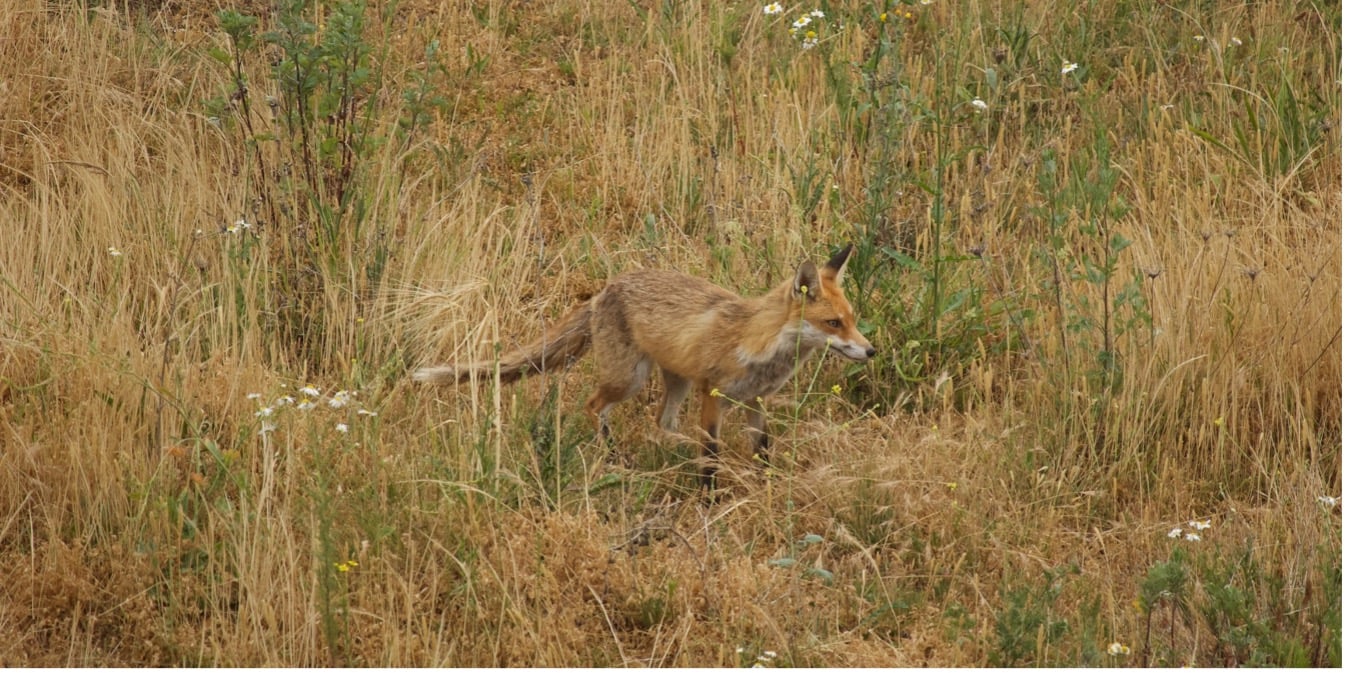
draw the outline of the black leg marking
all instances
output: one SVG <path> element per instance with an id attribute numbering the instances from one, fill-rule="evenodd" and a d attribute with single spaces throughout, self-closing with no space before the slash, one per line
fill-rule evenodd
<path id="1" fill-rule="evenodd" d="M 701 475 L 702 486 L 709 491 L 714 491 L 715 476 L 717 468 L 719 448 L 718 433 L 718 428 L 714 425 L 707 429 L 710 438 L 703 443 L 703 456 L 705 461 Z"/>
<path id="2" fill-rule="evenodd" d="M 759 432 L 754 441 L 754 461 L 763 467 L 770 467 L 768 451 L 770 444 L 770 437 L 764 432 Z"/>

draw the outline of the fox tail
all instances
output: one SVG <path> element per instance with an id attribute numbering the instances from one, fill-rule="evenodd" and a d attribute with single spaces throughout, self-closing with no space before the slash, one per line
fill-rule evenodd
<path id="1" fill-rule="evenodd" d="M 590 320 L 592 309 L 588 301 L 566 315 L 539 338 L 527 346 L 504 355 L 499 361 L 500 383 L 509 383 L 531 374 L 560 370 L 568 367 L 590 350 L 592 338 Z M 474 376 L 486 376 L 498 366 L 496 360 L 484 360 L 465 364 L 452 364 L 423 368 L 413 373 L 413 380 L 435 384 L 462 382 Z"/>

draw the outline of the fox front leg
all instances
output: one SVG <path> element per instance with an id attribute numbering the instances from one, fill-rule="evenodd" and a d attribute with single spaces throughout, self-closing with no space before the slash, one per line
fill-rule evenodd
<path id="1" fill-rule="evenodd" d="M 770 438 L 766 430 L 766 416 L 762 400 L 759 398 L 747 404 L 747 415 L 748 435 L 753 447 L 754 462 L 765 467 L 769 465 L 768 451 L 770 443 Z"/>
<path id="2" fill-rule="evenodd" d="M 719 432 L 720 420 L 723 410 L 723 399 L 714 390 L 704 386 L 701 395 L 701 425 L 706 434 L 706 438 L 703 444 L 703 458 L 706 462 L 701 471 L 701 477 L 702 485 L 709 491 L 713 491 L 719 451 Z"/>

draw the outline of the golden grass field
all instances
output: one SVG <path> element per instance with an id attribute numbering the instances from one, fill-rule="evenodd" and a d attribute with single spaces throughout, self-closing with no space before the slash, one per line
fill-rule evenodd
<path id="1" fill-rule="evenodd" d="M 290 43 L 358 53 L 350 62 L 315 59 L 313 98 L 287 95 L 280 42 L 233 43 L 216 10 L 256 16 L 255 35 L 280 29 L 285 12 L 262 0 L 12 0 L 0 4 L 0 561 L 0 665 L 57 666 L 642 666 L 1341 665 L 1341 14 L 1338 2 L 839 1 L 764 11 L 764 2 L 417 0 L 375 4 L 341 43 L 338 4 L 298 3 L 315 27 Z M 655 431 L 658 385 L 615 410 L 612 448 L 595 441 L 582 411 L 593 363 L 514 385 L 418 386 L 407 377 L 418 366 L 491 355 L 528 339 L 624 268 L 673 268 L 755 295 L 852 240 L 864 248 L 846 287 L 879 354 L 868 366 L 810 360 L 770 405 L 774 466 L 755 468 L 733 412 L 717 499 L 698 491 L 696 448 Z M 816 7 L 825 15 L 791 35 L 791 24 Z"/>

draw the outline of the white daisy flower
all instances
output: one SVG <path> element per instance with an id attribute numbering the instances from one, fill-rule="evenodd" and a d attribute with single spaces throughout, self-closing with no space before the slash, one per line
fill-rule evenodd
<path id="1" fill-rule="evenodd" d="M 332 408 L 336 409 L 344 407 L 348 404 L 352 395 L 353 394 L 349 391 L 342 390 L 334 394 L 332 398 L 328 400 L 328 405 Z"/>

